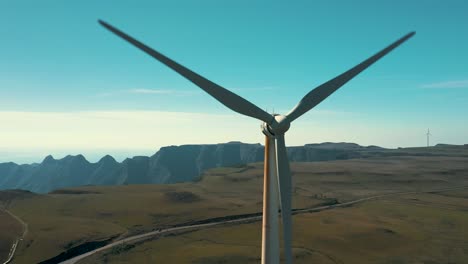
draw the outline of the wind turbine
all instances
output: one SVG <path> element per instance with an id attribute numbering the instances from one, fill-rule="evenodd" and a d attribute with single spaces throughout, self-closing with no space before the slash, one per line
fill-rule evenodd
<path id="1" fill-rule="evenodd" d="M 427 147 L 429 147 L 429 139 L 431 135 L 432 137 L 432 135 L 429 130 L 429 127 L 428 130 L 426 134 L 427 138 Z"/>
<path id="2" fill-rule="evenodd" d="M 262 246 L 262 263 L 274 264 L 279 263 L 279 239 L 278 208 L 281 208 L 281 216 L 283 229 L 284 263 L 292 263 L 292 234 L 291 201 L 292 185 L 290 169 L 285 143 L 284 135 L 290 127 L 290 123 L 317 105 L 342 86 L 365 69 L 411 37 L 416 33 L 411 32 L 356 66 L 317 87 L 304 96 L 300 102 L 286 115 L 270 114 L 245 99 L 190 70 L 118 29 L 99 19 L 101 25 L 175 71 L 199 87 L 227 107 L 234 111 L 263 121 L 262 126 L 262 131 L 265 136 L 264 192 L 263 201 Z"/>

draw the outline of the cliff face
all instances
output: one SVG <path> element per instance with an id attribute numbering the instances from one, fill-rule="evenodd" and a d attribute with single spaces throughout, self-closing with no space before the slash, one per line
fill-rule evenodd
<path id="1" fill-rule="evenodd" d="M 184 182 L 197 180 L 205 170 L 217 167 L 231 166 L 255 162 L 262 162 L 264 157 L 264 147 L 259 144 L 246 144 L 238 142 L 231 142 L 222 144 L 169 146 L 161 148 L 157 153 L 150 157 L 140 156 L 125 159 L 121 164 L 108 154 L 96 163 L 90 163 L 82 155 L 68 156 L 57 160 L 50 156 L 46 157 L 41 164 L 19 165 L 11 162 L 0 164 L 0 189 L 21 189 L 43 193 L 59 188 L 84 185 L 110 185 Z M 459 152 L 468 148 L 462 146 L 446 148 L 439 146 L 432 148 L 416 148 L 391 150 L 373 146 L 365 147 L 352 143 L 322 143 L 288 148 L 288 155 L 291 162 L 299 162 L 321 161 L 379 156 L 410 155 L 434 155 L 435 151 L 440 155 L 449 155 L 454 151 Z"/>
<path id="2" fill-rule="evenodd" d="M 90 163 L 82 155 L 72 156 L 67 156 L 61 159 L 55 159 L 51 156 L 47 156 L 40 164 L 20 165 L 11 162 L 5 163 L 0 163 L 0 189 L 22 189 L 42 193 L 51 191 L 58 188 L 85 185 L 111 185 L 157 183 L 171 183 L 193 181 L 199 178 L 203 171 L 210 168 L 236 165 L 263 160 L 263 147 L 259 144 L 245 144 L 238 142 L 210 145 L 189 145 L 164 147 L 151 157 L 139 156 L 125 159 L 121 164 L 108 154 L 96 163 Z"/>
<path id="3" fill-rule="evenodd" d="M 148 174 L 152 176 L 153 183 L 169 183 L 191 181 L 196 179 L 207 169 L 218 167 L 230 166 L 254 162 L 263 161 L 263 147 L 259 144 L 245 144 L 238 142 L 231 142 L 226 144 L 206 145 L 189 145 L 164 147 L 150 158 L 150 164 Z"/>

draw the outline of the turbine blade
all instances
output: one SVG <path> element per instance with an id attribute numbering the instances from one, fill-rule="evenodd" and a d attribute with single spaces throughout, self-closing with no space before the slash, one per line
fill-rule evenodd
<path id="1" fill-rule="evenodd" d="M 314 89 L 304 96 L 298 104 L 286 115 L 289 121 L 291 122 L 299 117 L 320 103 L 342 86 L 357 75 L 381 58 L 410 38 L 416 33 L 412 31 L 387 47 L 361 63 L 349 70 L 319 86 Z"/>
<path id="2" fill-rule="evenodd" d="M 292 182 L 288 158 L 284 138 L 284 134 L 276 136 L 277 142 L 276 146 L 277 164 L 277 174 L 279 186 L 280 198 L 281 215 L 283 230 L 284 252 L 285 263 L 292 263 L 292 227 L 291 204 L 292 186 Z"/>
<path id="3" fill-rule="evenodd" d="M 160 53 L 107 23 L 101 20 L 97 21 L 107 29 L 135 46 L 162 63 L 178 73 L 202 89 L 221 103 L 232 110 L 241 114 L 261 120 L 269 124 L 275 123 L 276 122 L 272 115 L 269 114 L 260 108 L 245 99 L 226 89 L 216 84 L 181 65 Z"/>

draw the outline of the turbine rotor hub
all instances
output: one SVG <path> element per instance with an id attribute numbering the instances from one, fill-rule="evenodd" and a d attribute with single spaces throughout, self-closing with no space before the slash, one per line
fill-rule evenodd
<path id="1" fill-rule="evenodd" d="M 262 131 L 266 136 L 271 137 L 275 137 L 275 135 L 277 135 L 284 134 L 290 127 L 290 122 L 288 121 L 286 116 L 277 114 L 274 114 L 274 118 L 276 122 L 271 124 L 271 125 L 264 122 L 261 127 L 262 127 Z"/>

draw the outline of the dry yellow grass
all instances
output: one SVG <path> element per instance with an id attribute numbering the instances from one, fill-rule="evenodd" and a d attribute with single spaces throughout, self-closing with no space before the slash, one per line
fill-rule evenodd
<path id="1" fill-rule="evenodd" d="M 200 182 L 166 185 L 139 185 L 100 187 L 89 186 L 71 189 L 65 193 L 36 196 L 29 198 L 13 200 L 9 203 L 10 210 L 29 224 L 29 232 L 24 242 L 20 244 L 16 263 L 34 263 L 54 257 L 68 248 L 90 241 L 100 240 L 119 235 L 124 236 L 191 221 L 229 215 L 261 212 L 262 203 L 263 164 L 258 163 L 234 168 L 221 168 L 208 171 Z M 334 199 L 345 201 L 377 194 L 399 191 L 449 187 L 453 186 L 468 185 L 468 158 L 447 157 L 399 157 L 325 162 L 303 163 L 292 164 L 295 186 L 293 194 L 293 208 L 311 207 Z M 259 245 L 253 246 L 260 239 L 259 228 L 253 228 L 245 235 L 253 248 L 242 246 L 231 248 L 227 259 L 220 256 L 220 261 L 238 260 L 243 255 L 239 253 L 249 249 L 252 255 L 240 262 L 256 261 L 258 257 Z M 199 241 L 200 245 L 183 252 L 199 252 L 225 246 L 216 244 L 210 245 L 210 241 Z M 326 255 L 309 250 L 305 249 L 295 249 L 307 259 L 323 259 L 331 261 Z M 219 237 L 239 235 L 227 227 L 225 233 L 220 233 Z M 163 250 L 168 254 L 173 251 L 168 247 Z M 303 219 L 305 216 L 296 216 L 295 219 Z M 198 261 L 204 262 L 209 260 L 203 259 Z M 338 221 L 336 217 L 332 221 Z"/>
<path id="2" fill-rule="evenodd" d="M 468 199 L 453 196 L 458 194 L 449 192 L 441 194 L 421 194 L 407 195 L 368 202 L 353 207 L 294 216 L 294 245 L 295 263 L 468 263 Z M 258 263 L 260 252 L 260 222 L 255 223 L 212 228 L 146 242 L 118 253 L 112 251 L 97 255 L 85 260 L 80 263 L 150 263 Z"/>
<path id="3" fill-rule="evenodd" d="M 0 208 L 0 228 L 1 232 L 0 233 L 0 263 L 6 260 L 10 251 L 11 245 L 21 236 L 22 232 L 22 225 L 7 213 Z"/>

